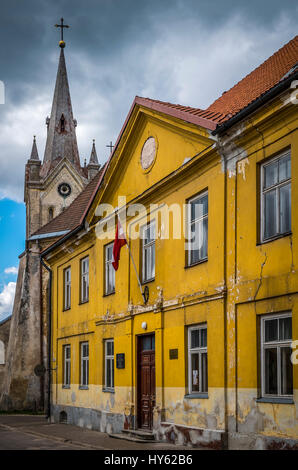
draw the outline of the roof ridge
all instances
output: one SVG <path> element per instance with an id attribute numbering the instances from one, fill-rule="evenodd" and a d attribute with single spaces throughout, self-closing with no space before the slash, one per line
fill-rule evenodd
<path id="1" fill-rule="evenodd" d="M 293 60 L 298 62 L 298 35 L 282 46 L 270 56 L 230 88 L 217 98 L 208 106 L 207 110 L 211 112 L 220 112 L 228 117 L 230 117 L 246 106 L 278 83 L 284 76 L 286 68 L 293 66 Z M 297 57 L 294 55 L 297 47 Z M 268 73 L 268 66 L 270 69 L 270 76 Z M 243 85 L 247 89 L 243 90 Z"/>
<path id="2" fill-rule="evenodd" d="M 274 57 L 278 57 L 278 54 L 279 56 L 281 50 L 282 50 L 296 39 L 298 40 L 298 35 L 295 36 L 295 37 L 282 46 L 270 56 L 262 62 L 250 72 L 237 82 L 228 90 L 223 93 L 228 93 L 228 92 L 246 79 L 253 74 L 259 69 L 264 66 L 264 65 L 270 61 L 271 62 Z"/>
<path id="3" fill-rule="evenodd" d="M 172 107 L 174 106 L 178 106 L 182 108 L 187 108 L 195 110 L 204 111 L 205 111 L 204 109 L 200 108 L 194 107 L 187 105 L 176 103 L 167 102 L 155 99 L 152 98 L 139 96 L 138 95 L 135 97 L 142 99 L 155 102 L 160 104 L 167 105 Z"/>

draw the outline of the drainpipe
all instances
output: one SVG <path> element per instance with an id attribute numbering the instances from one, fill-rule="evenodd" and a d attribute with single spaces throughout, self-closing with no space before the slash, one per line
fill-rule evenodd
<path id="1" fill-rule="evenodd" d="M 48 291 L 48 330 L 47 334 L 48 348 L 48 385 L 47 414 L 46 418 L 50 420 L 51 414 L 51 358 L 51 337 L 52 337 L 51 333 L 52 325 L 51 326 L 52 318 L 52 271 L 50 267 L 46 265 L 41 254 L 40 256 L 40 260 L 43 267 L 47 270 L 49 274 Z"/>
<path id="2" fill-rule="evenodd" d="M 39 280 L 40 288 L 40 364 L 43 364 L 44 360 L 43 341 L 43 306 L 42 285 L 42 267 L 40 266 Z M 40 405 L 43 410 L 45 405 L 44 400 L 45 385 L 44 382 L 44 375 L 41 375 L 40 380 L 40 386 L 41 400 Z M 39 247 L 40 249 L 40 244 Z"/>
<path id="3" fill-rule="evenodd" d="M 226 294 L 224 297 L 224 389 L 225 411 L 225 439 L 224 448 L 228 449 L 228 434 L 229 430 L 228 423 L 228 388 L 227 390 L 228 382 L 228 369 L 227 360 L 228 356 L 227 351 L 227 318 L 228 298 L 227 300 L 228 292 L 228 288 Z M 226 258 L 227 250 L 227 203 L 228 189 L 227 166 L 226 156 L 224 153 L 224 244 L 223 242 L 224 248 L 223 252 L 224 256 L 223 262 L 224 268 L 224 284 L 227 289 L 227 262 Z"/>

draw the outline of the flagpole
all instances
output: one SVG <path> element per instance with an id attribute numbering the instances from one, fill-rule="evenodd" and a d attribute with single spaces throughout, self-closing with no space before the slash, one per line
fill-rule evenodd
<path id="1" fill-rule="evenodd" d="M 127 241 L 127 247 L 129 251 L 130 256 L 132 261 L 137 278 L 139 287 L 140 287 L 141 294 L 143 298 L 144 302 L 145 303 L 146 303 L 145 296 L 144 297 L 144 292 L 142 291 L 142 287 L 137 270 L 134 260 L 133 256 L 132 255 L 131 250 Z"/>
<path id="2" fill-rule="evenodd" d="M 145 295 L 142 289 L 142 287 L 137 269 L 132 254 L 129 244 L 125 235 L 126 245 L 129 251 L 129 254 L 131 258 L 133 264 L 137 279 L 141 294 L 143 298 L 145 305 L 147 302 L 145 298 Z M 120 218 L 118 215 L 118 220 L 123 232 L 124 234 L 124 232 L 123 228 L 121 224 Z"/>

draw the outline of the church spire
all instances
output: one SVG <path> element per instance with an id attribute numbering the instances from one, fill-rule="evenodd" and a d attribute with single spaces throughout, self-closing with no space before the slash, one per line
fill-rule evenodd
<path id="1" fill-rule="evenodd" d="M 39 162 L 39 158 L 36 144 L 36 137 L 34 134 L 33 139 L 33 143 L 31 153 L 30 160 L 38 160 Z"/>
<path id="2" fill-rule="evenodd" d="M 90 157 L 89 164 L 94 164 L 98 165 L 98 161 L 97 154 L 95 146 L 95 139 L 93 139 L 93 143 Z"/>
<path id="3" fill-rule="evenodd" d="M 89 162 L 87 167 L 88 171 L 88 180 L 93 179 L 93 178 L 97 173 L 100 167 L 100 165 L 98 161 L 97 154 L 95 146 L 95 139 L 93 139 L 93 141 L 91 153 Z"/>
<path id="4" fill-rule="evenodd" d="M 60 41 L 60 56 L 55 88 L 50 119 L 47 119 L 48 132 L 43 163 L 44 171 L 46 175 L 56 159 L 65 157 L 73 163 L 77 168 L 81 168 L 75 130 L 76 122 L 73 117 L 72 107 L 66 68 L 64 53 L 64 49 L 65 43 Z"/>

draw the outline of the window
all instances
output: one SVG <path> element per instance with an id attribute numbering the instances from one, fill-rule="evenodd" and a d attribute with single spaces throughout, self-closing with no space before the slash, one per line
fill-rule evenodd
<path id="1" fill-rule="evenodd" d="M 104 344 L 105 350 L 105 389 L 114 389 L 114 339 L 110 339 L 105 341 L 105 346 Z"/>
<path id="2" fill-rule="evenodd" d="M 71 305 L 71 268 L 69 267 L 64 270 L 64 310 L 70 309 Z"/>
<path id="3" fill-rule="evenodd" d="M 89 300 L 89 257 L 87 257 L 81 260 L 81 303 L 86 302 Z"/>
<path id="4" fill-rule="evenodd" d="M 80 384 L 82 388 L 88 387 L 89 381 L 89 344 L 88 342 L 85 342 L 81 343 L 81 354 L 80 352 L 81 360 L 81 369 Z"/>
<path id="5" fill-rule="evenodd" d="M 207 356 L 207 329 L 206 325 L 199 326 L 191 327 L 188 330 L 188 370 L 189 392 L 190 394 L 199 393 L 208 393 L 208 379 Z"/>
<path id="6" fill-rule="evenodd" d="M 188 237 L 188 265 L 193 265 L 203 260 L 207 259 L 208 231 L 208 193 L 206 192 L 188 201 L 188 218 L 189 222 Z"/>
<path id="7" fill-rule="evenodd" d="M 112 267 L 113 255 L 113 243 L 110 244 L 106 246 L 105 247 L 105 294 L 115 293 L 115 271 L 113 265 Z"/>
<path id="8" fill-rule="evenodd" d="M 62 113 L 60 120 L 60 132 L 64 132 L 65 130 L 65 119 L 63 114 Z"/>
<path id="9" fill-rule="evenodd" d="M 154 221 L 142 228 L 142 278 L 143 282 L 147 282 L 155 278 L 155 221 Z"/>
<path id="10" fill-rule="evenodd" d="M 65 345 L 63 348 L 64 352 L 63 357 L 64 355 L 64 367 L 63 382 L 63 386 L 66 387 L 70 387 L 71 379 L 71 346 L 69 345 Z"/>
<path id="11" fill-rule="evenodd" d="M 261 361 L 262 383 L 262 396 L 291 396 L 293 393 L 293 367 L 291 361 L 291 357 L 292 351 L 291 347 L 292 337 L 292 318 L 290 312 L 285 314 L 264 316 L 261 320 Z"/>
<path id="12" fill-rule="evenodd" d="M 50 207 L 49 210 L 49 221 L 51 221 L 54 217 L 54 211 L 53 207 Z"/>
<path id="13" fill-rule="evenodd" d="M 290 232 L 291 228 L 291 157 L 289 152 L 272 160 L 268 163 L 264 163 L 261 168 L 261 211 L 262 215 L 261 220 L 261 237 L 262 241 Z"/>

